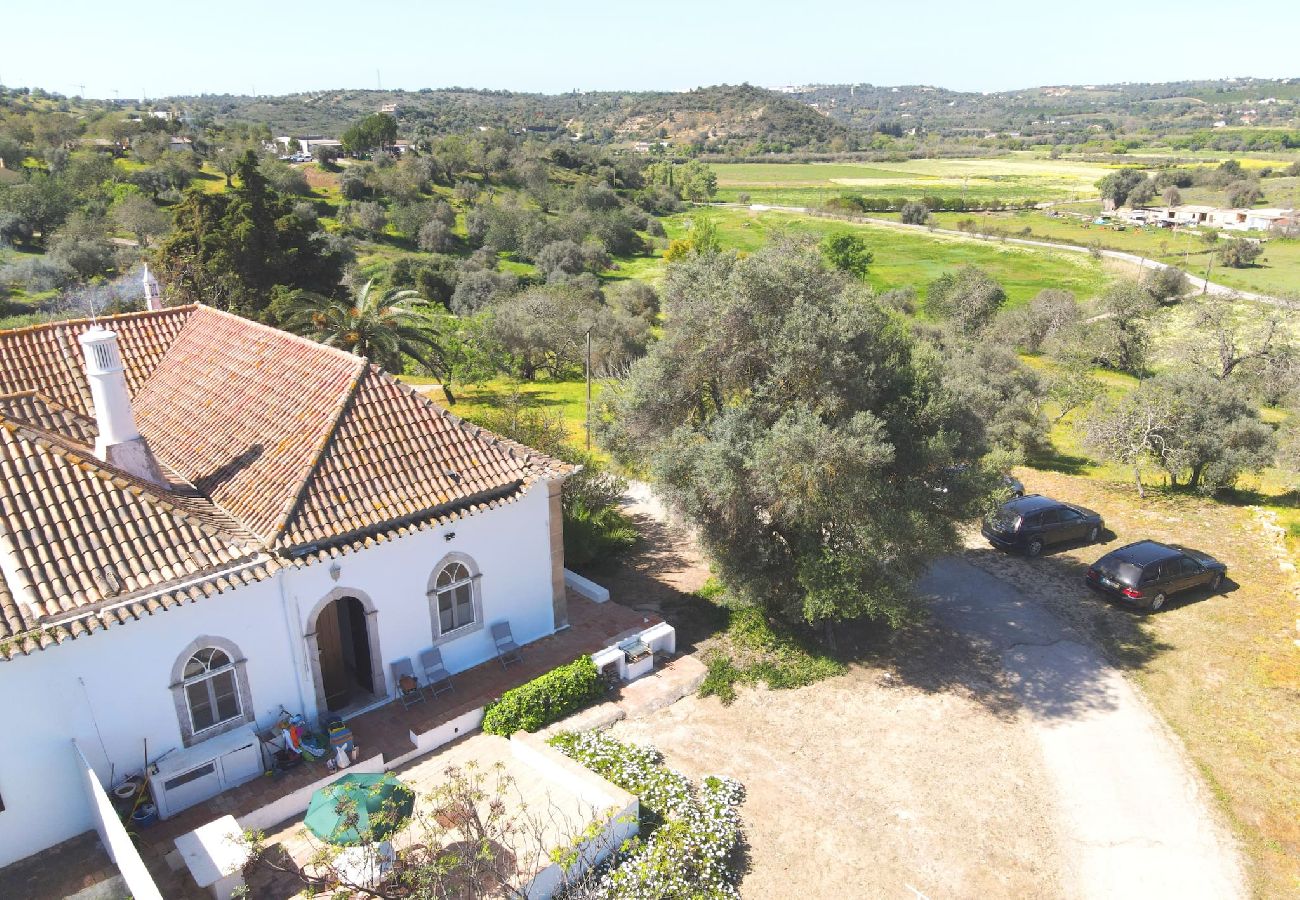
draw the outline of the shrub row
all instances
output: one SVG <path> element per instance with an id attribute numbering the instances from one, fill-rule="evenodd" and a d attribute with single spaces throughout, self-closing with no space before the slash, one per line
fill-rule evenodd
<path id="1" fill-rule="evenodd" d="M 533 732 L 585 706 L 604 694 L 606 687 L 590 656 L 583 656 L 571 663 L 558 667 L 543 675 L 505 693 L 499 699 L 488 704 L 482 726 L 485 733 L 507 736 L 519 730 Z"/>
<path id="2" fill-rule="evenodd" d="M 959 197 L 926 196 L 917 200 L 931 211 L 978 211 L 1029 208 L 1035 206 L 1038 201 L 1031 199 L 1004 200 L 1000 199 L 966 199 Z M 855 194 L 846 194 L 826 200 L 823 206 L 828 210 L 847 213 L 900 211 L 905 205 L 915 201 L 904 198 L 867 197 Z"/>

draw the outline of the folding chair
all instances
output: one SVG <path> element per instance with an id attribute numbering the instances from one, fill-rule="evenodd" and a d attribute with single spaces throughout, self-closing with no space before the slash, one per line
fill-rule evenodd
<path id="1" fill-rule="evenodd" d="M 397 697 L 402 701 L 404 708 L 408 708 L 426 699 L 421 689 L 418 677 L 414 673 L 412 664 L 409 658 L 403 658 L 393 661 L 390 665 Z M 403 680 L 407 680 L 407 685 L 403 685 Z"/>
<path id="2" fill-rule="evenodd" d="M 504 668 L 512 662 L 522 662 L 522 657 L 520 648 L 513 638 L 509 621 L 491 624 L 491 632 L 496 648 L 496 653 Z"/>
<path id="3" fill-rule="evenodd" d="M 439 648 L 431 648 L 420 652 L 419 658 L 424 674 L 425 682 L 434 698 L 443 692 L 454 691 L 454 685 L 451 680 L 450 673 L 446 670 Z"/>

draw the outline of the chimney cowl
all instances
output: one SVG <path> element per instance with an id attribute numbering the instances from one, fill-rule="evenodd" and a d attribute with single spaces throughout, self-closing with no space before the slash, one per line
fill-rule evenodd
<path id="1" fill-rule="evenodd" d="M 79 337 L 85 359 L 86 373 L 91 392 L 98 434 L 95 447 L 96 457 L 136 476 L 161 485 L 165 483 L 155 458 L 137 428 L 124 374 L 124 367 L 116 333 L 96 323 Z"/>

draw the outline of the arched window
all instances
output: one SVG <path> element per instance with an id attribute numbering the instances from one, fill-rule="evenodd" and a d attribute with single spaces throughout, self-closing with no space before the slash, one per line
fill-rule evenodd
<path id="1" fill-rule="evenodd" d="M 223 733 L 253 720 L 253 706 L 246 670 L 246 662 L 235 643 L 219 637 L 203 636 L 192 642 L 177 659 L 172 671 L 172 690 L 183 744 L 188 746 Z"/>
<path id="2" fill-rule="evenodd" d="M 197 652 L 188 661 L 184 670 L 185 693 L 190 715 L 193 733 L 197 734 L 215 726 L 242 716 L 242 706 L 233 662 L 223 650 L 215 647 L 208 647 Z"/>
<path id="3" fill-rule="evenodd" d="M 454 560 L 444 565 L 437 574 L 434 587 L 439 633 L 444 634 L 472 624 L 476 621 L 474 597 L 474 579 L 468 567 L 462 562 Z"/>

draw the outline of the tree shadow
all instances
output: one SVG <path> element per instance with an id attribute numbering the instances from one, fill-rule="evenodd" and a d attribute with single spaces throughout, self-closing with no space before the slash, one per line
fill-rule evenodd
<path id="1" fill-rule="evenodd" d="M 303 877 L 297 864 L 284 846 L 280 844 L 274 844 L 265 848 L 262 853 L 248 863 L 243 871 L 249 897 L 264 898 L 268 900 L 284 900 L 301 895 L 304 888 Z"/>
<path id="2" fill-rule="evenodd" d="M 650 612 L 661 616 L 676 629 L 678 653 L 693 653 L 700 643 L 725 630 L 729 621 L 729 614 L 726 608 L 697 594 L 708 577 L 707 567 L 695 549 L 690 538 L 680 526 L 659 521 L 646 513 L 625 511 L 638 533 L 638 539 L 629 551 L 614 560 L 580 567 L 580 573 L 610 590 L 611 600 L 642 612 Z"/>
<path id="3" fill-rule="evenodd" d="M 917 588 L 930 597 L 930 616 L 920 623 L 891 632 L 862 625 L 854 629 L 852 646 L 846 647 L 853 661 L 886 670 L 884 683 L 931 694 L 946 693 L 970 699 L 1004 720 L 1026 714 L 1050 722 L 1116 708 L 1115 672 L 1141 669 L 1170 647 L 1155 636 L 1146 617 L 1096 595 L 1084 585 L 1085 564 L 1065 555 L 1030 559 L 983 547 L 938 561 Z"/>
<path id="4" fill-rule="evenodd" d="M 1050 471 L 1068 475 L 1081 475 L 1086 474 L 1092 465 L 1092 461 L 1086 457 L 1068 453 L 1053 448 L 1038 451 L 1033 454 L 1029 464 L 1032 468 Z"/>
<path id="5" fill-rule="evenodd" d="M 562 399 L 543 395 L 537 392 L 523 391 L 514 392 L 509 390 L 491 389 L 475 389 L 472 394 L 467 395 L 463 398 L 472 403 L 499 408 L 509 405 L 516 405 L 520 408 L 527 409 L 562 406 L 567 402 Z"/>
<path id="6" fill-rule="evenodd" d="M 838 635 L 841 659 L 846 663 L 884 670 L 881 686 L 894 689 L 914 689 L 926 694 L 951 694 L 975 701 L 1000 719 L 1009 720 L 1015 717 L 1019 706 L 997 656 L 987 648 L 956 631 L 929 620 L 897 629 L 866 622 L 845 623 Z"/>

